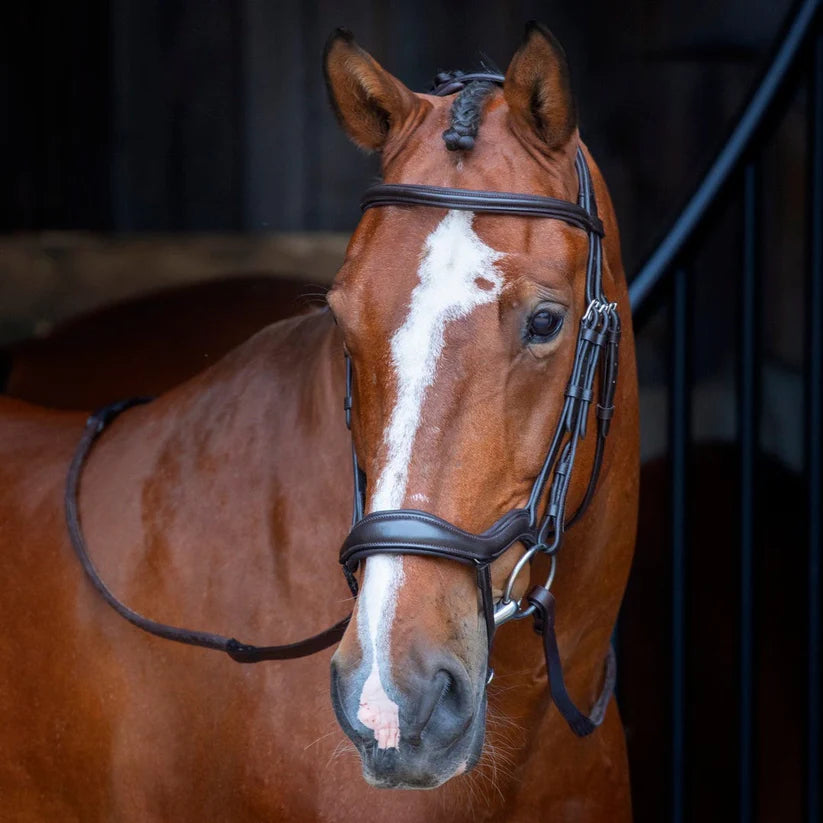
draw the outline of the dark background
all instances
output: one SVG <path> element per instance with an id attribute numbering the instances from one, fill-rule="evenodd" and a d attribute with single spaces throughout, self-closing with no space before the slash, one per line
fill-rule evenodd
<path id="1" fill-rule="evenodd" d="M 303 3 L 292 0 L 128 0 L 49 2 L 7 3 L 0 15 L 4 70 L 0 76 L 0 256 L 0 343 L 27 335 L 79 309 L 122 296 L 123 258 L 129 258 L 129 291 L 234 272 L 245 253 L 286 232 L 310 247 L 331 249 L 322 263 L 307 256 L 308 275 L 324 283 L 358 217 L 358 196 L 375 174 L 378 164 L 347 143 L 327 104 L 321 69 L 322 46 L 334 27 L 344 24 L 379 61 L 414 90 L 426 90 L 438 69 L 475 68 L 484 56 L 504 71 L 529 18 L 546 22 L 568 50 L 584 136 L 603 171 L 617 208 L 627 274 L 631 277 L 667 229 L 720 147 L 767 62 L 793 5 L 789 0 L 578 0 L 574 2 L 387 0 Z M 637 559 L 622 618 L 620 699 L 630 748 L 637 821 L 671 820 L 670 612 L 672 584 L 687 587 L 686 794 L 679 820 L 802 820 L 804 803 L 805 690 L 805 528 L 800 510 L 806 445 L 803 416 L 806 182 L 808 177 L 805 85 L 791 92 L 783 117 L 757 149 L 763 196 L 758 322 L 756 591 L 755 716 L 749 815 L 741 795 L 739 611 L 740 597 L 738 346 L 741 198 L 733 192 L 718 208 L 691 259 L 689 553 L 684 576 L 674 577 L 669 558 L 668 392 L 670 315 L 663 304 L 649 316 L 638 341 L 644 471 Z M 145 249 L 161 249 L 176 259 L 189 255 L 186 269 L 164 268 Z M 81 277 L 93 264 L 81 251 L 94 247 L 95 278 Z M 207 257 L 192 255 L 195 242 L 208 245 Z"/>
<path id="2" fill-rule="evenodd" d="M 785 0 L 649 0 L 554 2 L 450 0 L 315 2 L 251 0 L 126 0 L 59 2 L 8 3 L 0 15 L 8 68 L 0 92 L 4 112 L 0 230 L 89 229 L 123 232 L 184 231 L 352 230 L 357 218 L 357 195 L 375 170 L 375 162 L 349 147 L 326 103 L 320 59 L 325 40 L 336 25 L 348 26 L 365 48 L 413 90 L 426 90 L 437 69 L 473 68 L 485 54 L 504 71 L 529 19 L 546 21 L 567 49 L 580 106 L 582 131 L 609 181 L 621 220 L 627 271 L 632 271 L 665 227 L 720 142 L 765 59 L 790 3 Z"/>

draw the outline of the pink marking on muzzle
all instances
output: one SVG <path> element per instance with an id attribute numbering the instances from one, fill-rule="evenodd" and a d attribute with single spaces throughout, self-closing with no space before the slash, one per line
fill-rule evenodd
<path id="1" fill-rule="evenodd" d="M 363 725 L 373 730 L 378 749 L 398 748 L 400 735 L 398 706 L 387 695 L 381 682 L 376 662 L 374 662 L 370 673 L 363 686 L 359 702 L 358 719 Z"/>

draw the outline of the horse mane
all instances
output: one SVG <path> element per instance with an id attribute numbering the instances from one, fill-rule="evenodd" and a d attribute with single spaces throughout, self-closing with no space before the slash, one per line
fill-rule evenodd
<path id="1" fill-rule="evenodd" d="M 449 151 L 468 151 L 473 149 L 482 119 L 483 107 L 486 99 L 496 86 L 493 82 L 482 80 L 475 80 L 470 82 L 459 92 L 452 105 L 450 127 L 443 132 L 442 136 Z M 441 83 L 459 79 L 465 72 L 459 71 L 443 72 L 437 75 L 436 82 Z M 482 72 L 497 72 L 496 67 L 483 65 Z"/>

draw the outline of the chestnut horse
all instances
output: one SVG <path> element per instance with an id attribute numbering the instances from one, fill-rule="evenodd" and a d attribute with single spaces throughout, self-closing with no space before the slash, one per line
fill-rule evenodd
<path id="1" fill-rule="evenodd" d="M 626 821 L 631 815 L 625 745 L 616 703 L 610 700 L 601 726 L 587 737 L 575 737 L 550 698 L 541 644 L 524 620 L 501 628 L 492 653 L 497 678 L 486 688 L 487 624 L 472 568 L 442 557 L 373 555 L 364 561 L 361 598 L 334 658 L 335 703 L 354 742 L 354 758 L 335 721 L 328 689 L 329 652 L 290 662 L 242 666 L 215 652 L 177 645 L 142 632 L 117 616 L 89 585 L 68 541 L 62 499 L 67 468 L 83 428 L 83 417 L 4 399 L 0 432 L 0 585 L 4 631 L 0 640 L 0 790 L 5 818 L 20 821 L 523 820 Z M 84 535 L 100 575 L 123 602 L 155 619 L 263 640 L 289 641 L 333 623 L 353 606 L 335 556 L 351 520 L 351 446 L 340 403 L 345 391 L 344 349 L 353 362 L 353 441 L 366 478 L 366 511 L 405 505 L 434 513 L 476 533 L 525 501 L 556 429 L 586 301 L 587 233 L 559 220 L 394 206 L 369 210 L 357 228 L 330 297 L 331 311 L 314 312 L 269 326 L 202 375 L 115 420 L 90 453 L 79 492 Z M 340 31 L 328 43 L 325 68 L 333 104 L 347 133 L 361 146 L 381 153 L 385 181 L 549 196 L 573 202 L 578 197 L 575 160 L 580 144 L 564 55 L 547 30 L 531 24 L 500 89 L 468 86 L 455 98 L 413 94 Z M 617 304 L 624 331 L 613 422 L 598 484 L 584 515 L 568 533 L 556 564 L 557 638 L 570 696 L 587 711 L 601 690 L 610 637 L 629 569 L 635 530 L 638 476 L 637 394 L 629 310 L 614 213 L 601 175 L 585 152 L 603 225 L 603 290 Z M 596 445 L 592 435 L 581 443 L 568 494 L 570 512 L 584 499 Z M 491 565 L 492 593 L 498 598 L 522 548 L 507 552 Z M 369 788 L 360 771 L 372 784 L 441 787 L 414 793 Z"/>

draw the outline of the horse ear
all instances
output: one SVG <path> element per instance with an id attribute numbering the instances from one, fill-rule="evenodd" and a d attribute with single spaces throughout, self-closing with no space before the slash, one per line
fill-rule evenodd
<path id="1" fill-rule="evenodd" d="M 569 67 L 563 48 L 550 31 L 543 24 L 533 21 L 527 24 L 523 43 L 512 59 L 506 74 L 504 86 L 504 95 L 510 110 L 510 116 L 516 131 L 521 133 L 523 129 L 535 134 L 551 149 L 557 149 L 566 143 L 575 131 L 577 124 L 576 106 L 571 90 Z"/>
<path id="2" fill-rule="evenodd" d="M 324 55 L 324 72 L 330 101 L 340 123 L 350 138 L 359 146 L 369 151 L 378 151 L 383 148 L 392 130 L 400 126 L 418 107 L 418 99 L 407 87 L 385 70 L 355 42 L 352 34 L 344 29 L 336 29 L 327 42 Z"/>

